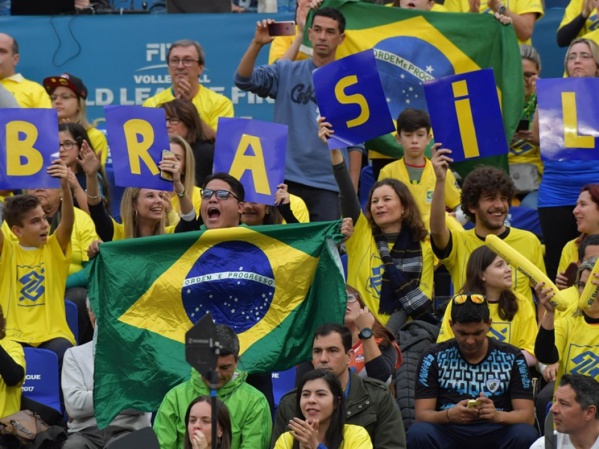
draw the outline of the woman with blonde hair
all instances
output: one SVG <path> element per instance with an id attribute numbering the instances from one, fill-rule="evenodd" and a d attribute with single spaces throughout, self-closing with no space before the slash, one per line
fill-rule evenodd
<path id="1" fill-rule="evenodd" d="M 201 190 L 196 184 L 196 164 L 194 155 L 192 149 L 187 141 L 182 137 L 176 134 L 169 135 L 170 151 L 173 152 L 178 163 L 180 179 L 184 187 L 184 190 L 191 199 L 196 216 L 199 216 L 201 203 Z M 170 204 L 167 204 L 167 226 L 174 226 L 179 222 L 180 218 L 181 208 L 178 195 L 173 190 L 170 194 Z"/>
<path id="2" fill-rule="evenodd" d="M 121 214 L 122 224 L 115 221 L 108 213 L 101 200 L 97 177 L 97 173 L 100 167 L 100 162 L 90 149 L 86 148 L 82 152 L 81 166 L 86 174 L 87 184 L 87 200 L 90 210 L 90 214 L 96 226 L 96 230 L 100 239 L 104 242 L 129 238 L 143 237 L 190 230 L 196 215 L 191 201 L 181 180 L 179 162 L 174 155 L 166 155 L 158 165 L 159 169 L 172 175 L 174 190 L 180 201 L 182 219 L 177 228 L 173 226 L 166 226 L 166 208 L 170 201 L 168 192 L 154 189 L 142 188 L 126 188 L 121 203 Z M 88 253 L 90 257 L 94 257 L 98 250 L 97 241 L 89 247 Z"/>

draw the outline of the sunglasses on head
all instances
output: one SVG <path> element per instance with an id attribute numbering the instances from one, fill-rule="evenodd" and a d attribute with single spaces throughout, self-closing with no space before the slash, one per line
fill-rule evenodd
<path id="1" fill-rule="evenodd" d="M 486 300 L 485 296 L 480 294 L 458 294 L 460 295 L 455 295 L 452 300 L 454 304 L 464 304 L 469 298 L 473 303 L 478 304 L 483 304 L 487 301 Z"/>
<path id="2" fill-rule="evenodd" d="M 206 200 L 210 199 L 213 195 L 216 195 L 216 198 L 220 200 L 226 200 L 230 197 L 228 196 L 232 196 L 236 199 L 239 200 L 237 196 L 232 192 L 225 190 L 221 190 L 203 189 L 201 192 L 201 198 Z"/>

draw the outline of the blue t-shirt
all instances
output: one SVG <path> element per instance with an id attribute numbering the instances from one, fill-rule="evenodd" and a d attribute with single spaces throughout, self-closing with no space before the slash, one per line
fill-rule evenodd
<path id="1" fill-rule="evenodd" d="M 567 161 L 544 161 L 544 168 L 542 180 L 538 192 L 538 208 L 546 207 L 575 206 L 582 187 L 587 184 L 594 183 L 599 183 L 599 165 L 594 161 L 569 160 Z"/>

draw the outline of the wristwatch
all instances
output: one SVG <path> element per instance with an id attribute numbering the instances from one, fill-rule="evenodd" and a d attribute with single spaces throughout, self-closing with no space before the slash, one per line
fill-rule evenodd
<path id="1" fill-rule="evenodd" d="M 363 340 L 370 339 L 372 336 L 373 338 L 373 332 L 371 328 L 363 328 L 358 335 L 359 339 Z"/>
<path id="2" fill-rule="evenodd" d="M 507 10 L 507 8 L 503 4 L 499 7 L 497 12 L 502 15 L 505 15 Z"/>

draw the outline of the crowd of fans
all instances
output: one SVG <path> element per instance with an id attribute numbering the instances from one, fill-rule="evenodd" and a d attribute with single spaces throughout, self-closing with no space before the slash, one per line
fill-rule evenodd
<path id="1" fill-rule="evenodd" d="M 268 32 L 269 19 L 257 22 L 255 33 L 233 76 L 238 87 L 275 100 L 274 121 L 290 126 L 284 183 L 277 186 L 275 204 L 247 203 L 243 184 L 228 173 L 212 173 L 218 117 L 234 117 L 232 101 L 197 82 L 204 68 L 204 51 L 195 40 L 174 41 L 166 58 L 173 86 L 146 101 L 143 106 L 164 108 L 171 149 L 157 166 L 174 184 L 171 192 L 142 188 L 118 189 L 105 168 L 110 154 L 105 134 L 88 123 L 85 110 L 87 91 L 84 81 L 69 73 L 46 77 L 40 85 L 16 72 L 20 52 L 15 37 L 0 33 L 0 107 L 55 108 L 60 122 L 58 155 L 46 172 L 60 181 L 60 189 L 0 190 L 0 421 L 27 407 L 49 417 L 44 406 L 21 398 L 26 371 L 23 347 L 47 348 L 58 356 L 69 435 L 55 447 L 102 448 L 130 433 L 152 425 L 162 449 L 248 449 L 481 448 L 599 447 L 599 372 L 597 361 L 599 311 L 596 300 L 581 309 L 578 301 L 587 285 L 599 286 L 599 274 L 591 275 L 599 253 L 599 176 L 596 166 L 576 160 L 541 163 L 535 83 L 541 71 L 540 56 L 528 43 L 544 8 L 535 0 L 448 1 L 442 6 L 429 1 L 398 0 L 391 7 L 478 13 L 491 12 L 506 26 L 513 26 L 520 43 L 525 94 L 521 125 L 510 142 L 509 173 L 491 166 L 478 166 L 459 183 L 451 170 L 452 150 L 434 143 L 431 158 L 424 156 L 433 134 L 427 112 L 408 108 L 398 116 L 396 137 L 405 155 L 395 162 L 369 152 L 376 180 L 362 210 L 356 193 L 366 153 L 361 147 L 328 150 L 327 141 L 335 132 L 325 116 L 320 118 L 314 97 L 295 102 L 289 94 L 297 84 L 312 86 L 312 70 L 333 62 L 345 31 L 345 17 L 336 9 L 319 7 L 320 1 L 299 0 L 295 37 L 272 38 Z M 274 405 L 271 373 L 250 376 L 238 368 L 240 347 L 237 335 L 227 325 L 216 326 L 220 348 L 214 378 L 191 368 L 191 379 L 169 390 L 155 416 L 135 410 L 123 410 L 105 430 L 95 420 L 93 394 L 95 316 L 87 296 L 86 264 L 101 251 L 103 242 L 200 230 L 342 219 L 340 230 L 346 237 L 340 251 L 347 256 L 347 303 L 344 323 L 327 323 L 314 332 L 311 359 L 297 367 L 297 387 Z M 599 20 L 593 2 L 571 0 L 558 34 L 559 45 L 569 46 L 564 66 L 567 77 L 596 77 L 599 72 L 599 49 L 593 40 L 582 37 Z M 530 280 L 484 244 L 487 235 L 496 235 L 553 279 L 569 307 L 557 311 L 551 300 L 555 292 L 545 281 L 532 286 Z M 418 365 L 410 368 L 408 386 L 396 382 L 397 371 L 410 359 L 405 331 L 415 322 L 427 322 L 439 335 L 417 354 Z M 505 223 L 512 201 L 538 210 L 544 238 Z M 65 298 L 78 307 L 78 342 L 66 322 Z M 415 423 L 397 405 L 408 389 Z M 261 49 L 270 44 L 270 65 L 254 66 Z M 311 56 L 299 50 L 305 31 L 314 48 Z M 20 447 L 16 438 L 0 435 L 0 447 Z M 451 278 L 452 292 L 438 288 L 443 271 Z M 309 9 L 316 9 L 310 29 L 304 29 Z M 464 231 L 459 215 L 464 215 L 473 227 Z"/>

